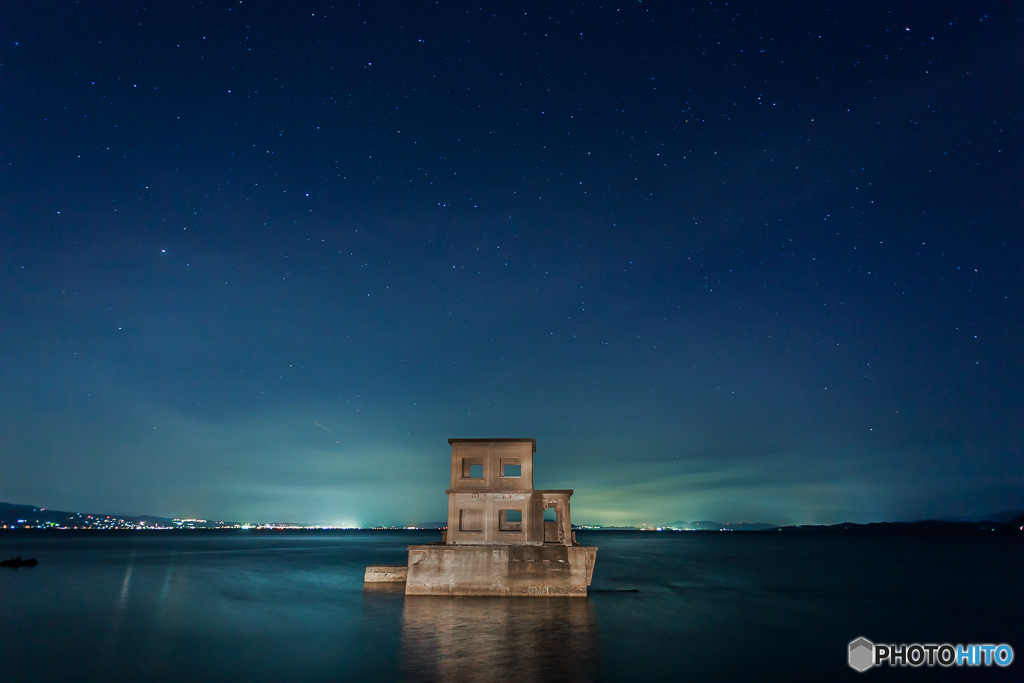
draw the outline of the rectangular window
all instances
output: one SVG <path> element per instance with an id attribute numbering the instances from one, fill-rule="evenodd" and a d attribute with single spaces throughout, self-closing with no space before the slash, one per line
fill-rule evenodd
<path id="1" fill-rule="evenodd" d="M 459 527 L 460 531 L 471 532 L 476 532 L 483 531 L 483 509 L 462 509 L 460 512 L 460 523 Z"/>
<path id="2" fill-rule="evenodd" d="M 517 458 L 503 458 L 500 460 L 501 466 L 501 477 L 522 477 L 522 472 L 521 461 Z"/>
<path id="3" fill-rule="evenodd" d="M 499 531 L 522 531 L 522 511 L 518 509 L 501 509 L 499 512 Z"/>
<path id="4" fill-rule="evenodd" d="M 479 458 L 464 458 L 462 464 L 462 478 L 468 478 L 483 479 L 483 460 Z"/>

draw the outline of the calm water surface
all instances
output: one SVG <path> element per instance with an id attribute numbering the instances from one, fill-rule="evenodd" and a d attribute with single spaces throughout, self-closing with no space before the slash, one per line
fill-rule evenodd
<path id="1" fill-rule="evenodd" d="M 0 570 L 0 681 L 273 681 L 780 680 L 1024 680 L 1024 545 L 1020 538 L 997 535 L 850 537 L 773 535 L 769 533 L 672 533 L 578 532 L 580 543 L 600 546 L 590 598 L 582 599 L 407 597 L 388 586 L 365 589 L 361 579 L 366 564 L 405 564 L 407 545 L 439 540 L 437 532 L 28 533 L 0 534 L 0 556 L 38 557 L 37 568 Z M 876 642 L 1011 643 L 1018 657 L 1007 669 L 874 669 L 858 675 L 846 666 L 846 643 L 860 635 Z"/>

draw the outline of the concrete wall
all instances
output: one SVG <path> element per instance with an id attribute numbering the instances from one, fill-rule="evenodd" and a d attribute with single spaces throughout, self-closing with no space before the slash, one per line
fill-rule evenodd
<path id="1" fill-rule="evenodd" d="M 533 442 L 528 440 L 520 441 L 485 441 L 481 440 L 467 441 L 452 440 L 452 448 L 450 489 L 454 491 L 529 491 L 533 489 Z M 504 476 L 502 460 L 509 463 L 518 462 L 521 468 L 521 473 L 519 477 Z M 470 465 L 476 463 L 482 465 L 482 476 L 472 478 Z"/>
<path id="2" fill-rule="evenodd" d="M 542 543 L 544 538 L 533 533 L 535 523 L 532 518 L 534 507 L 530 504 L 533 487 L 533 458 L 534 442 L 530 440 L 452 440 L 451 479 L 450 489 L 446 492 L 449 496 L 447 544 L 509 544 Z M 500 529 L 500 513 L 503 509 L 520 511 L 523 516 L 518 529 Z M 504 464 L 519 464 L 520 476 L 504 476 Z M 465 523 L 467 515 L 479 520 L 478 528 L 469 529 Z M 478 464 L 482 470 L 479 477 L 473 477 L 472 466 Z"/>
<path id="3" fill-rule="evenodd" d="M 538 545 L 548 542 L 554 542 L 572 545 L 570 502 L 571 490 L 544 491 L 490 492 L 449 491 L 448 529 L 445 542 L 450 545 L 465 545 L 515 544 Z M 522 519 L 518 529 L 501 529 L 501 510 L 515 510 L 521 513 Z M 557 511 L 557 527 L 553 536 L 548 539 L 543 518 L 544 512 L 549 506 Z"/>
<path id="4" fill-rule="evenodd" d="M 542 496 L 535 492 L 531 495 L 530 508 L 530 526 L 528 532 L 528 538 L 533 542 L 538 543 L 543 543 L 544 535 L 544 522 L 543 518 L 544 510 L 544 502 Z"/>
<path id="5" fill-rule="evenodd" d="M 364 583 L 379 583 L 406 582 L 408 566 L 381 565 L 371 565 L 365 568 L 364 577 Z"/>
<path id="6" fill-rule="evenodd" d="M 448 544 L 515 544 L 540 543 L 539 539 L 531 537 L 530 532 L 532 515 L 531 502 L 532 492 L 486 493 L 454 493 L 449 493 L 449 525 L 446 539 Z M 500 510 L 516 510 L 523 515 L 518 529 L 502 529 L 500 523 Z M 467 513 L 480 520 L 478 531 L 465 530 L 464 523 Z"/>
<path id="7" fill-rule="evenodd" d="M 458 546 L 424 545 L 409 547 L 408 571 L 406 585 L 406 595 L 494 595 L 517 596 L 586 596 L 596 557 L 597 547 L 567 546 Z"/>

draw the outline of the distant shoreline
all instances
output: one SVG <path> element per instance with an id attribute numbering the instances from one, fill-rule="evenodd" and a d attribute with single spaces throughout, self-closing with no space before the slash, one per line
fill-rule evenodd
<path id="1" fill-rule="evenodd" d="M 908 522 L 883 522 L 862 524 L 842 523 L 831 525 L 783 525 L 775 527 L 758 529 L 725 528 L 705 529 L 650 529 L 604 528 L 590 527 L 578 531 L 633 533 L 691 533 L 738 532 L 744 534 L 771 534 L 776 533 L 809 534 L 877 535 L 898 533 L 921 534 L 958 534 L 988 532 L 1019 533 L 1024 537 L 1024 517 L 1007 522 L 950 522 L 930 521 Z"/>
<path id="2" fill-rule="evenodd" d="M 705 534 L 738 531 L 743 534 L 761 535 L 782 533 L 792 535 L 883 535 L 902 534 L 919 535 L 1018 534 L 1024 539 L 1024 518 L 1008 522 L 942 522 L 932 521 L 910 522 L 888 522 L 861 524 L 843 523 L 832 525 L 793 525 L 759 529 L 715 529 L 683 530 L 666 528 L 658 529 L 604 528 L 590 527 L 576 529 L 578 533 L 647 535 L 692 533 Z M 211 534 L 254 534 L 265 535 L 286 532 L 329 534 L 345 534 L 401 532 L 440 534 L 441 529 L 406 527 L 337 528 L 317 526 L 294 526 L 264 527 L 247 528 L 230 527 L 168 528 L 82 528 L 34 527 L 0 528 L 0 536 L 10 535 L 67 533 L 76 534 L 135 534 L 156 535 L 198 533 Z"/>
<path id="3" fill-rule="evenodd" d="M 431 521 L 403 526 L 339 526 L 294 522 L 248 522 L 187 518 L 171 518 L 148 515 L 105 515 L 48 509 L 29 505 L 0 502 L 0 533 L 14 531 L 107 531 L 130 532 L 233 531 L 256 532 L 303 531 L 331 532 L 348 531 L 426 531 L 438 533 L 445 528 L 445 522 Z M 1011 533 L 1024 531 L 1024 511 L 1012 510 L 992 515 L 995 519 L 954 519 L 905 522 L 878 522 L 864 523 L 842 522 L 835 524 L 776 525 L 762 522 L 675 521 L 660 525 L 646 524 L 642 527 L 573 525 L 573 530 L 579 532 L 616 532 L 649 533 L 736 531 L 747 533 L 848 534 L 877 534 L 910 533 L 915 534 L 995 532 Z"/>

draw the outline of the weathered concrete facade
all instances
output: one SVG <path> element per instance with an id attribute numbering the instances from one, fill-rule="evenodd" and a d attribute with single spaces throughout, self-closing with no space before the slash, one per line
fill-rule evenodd
<path id="1" fill-rule="evenodd" d="M 376 583 L 405 582 L 407 577 L 407 565 L 371 565 L 366 568 L 364 575 L 364 583 Z"/>
<path id="2" fill-rule="evenodd" d="M 433 595 L 556 596 L 585 597 L 591 580 L 596 557 L 597 547 L 567 546 L 562 543 L 536 546 L 520 545 L 432 545 L 410 546 L 406 595 Z"/>

